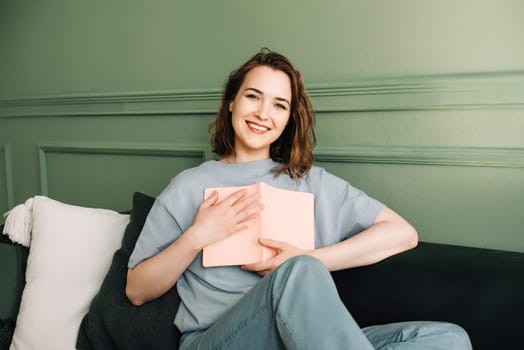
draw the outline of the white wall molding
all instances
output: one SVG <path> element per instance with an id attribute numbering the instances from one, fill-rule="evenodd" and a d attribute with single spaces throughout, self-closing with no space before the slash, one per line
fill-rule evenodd
<path id="1" fill-rule="evenodd" d="M 0 151 L 3 155 L 3 162 L 5 174 L 6 179 L 5 180 L 6 196 L 7 194 L 6 203 L 8 208 L 10 209 L 14 207 L 15 203 L 14 187 L 13 166 L 11 148 L 10 144 L 0 144 Z"/>
<path id="2" fill-rule="evenodd" d="M 496 72 L 405 77 L 356 81 L 345 84 L 305 84 L 312 99 L 317 113 L 371 111 L 426 110 L 501 107 L 524 108 L 524 70 L 513 72 Z M 215 114 L 221 99 L 220 89 L 200 90 L 160 91 L 107 94 L 87 94 L 24 97 L 0 99 L 0 118 L 4 117 L 103 116 L 157 115 L 211 115 Z"/>
<path id="3" fill-rule="evenodd" d="M 424 165 L 492 167 L 513 168 L 524 168 L 524 148 L 447 147 L 361 145 L 349 145 L 342 147 L 317 147 L 314 153 L 315 161 L 322 162 L 345 163 L 403 164 Z M 166 144 L 138 143 L 80 143 L 44 142 L 39 144 L 39 158 L 41 193 L 48 196 L 47 155 L 51 153 L 79 154 L 126 155 L 180 157 L 187 157 L 199 159 L 203 161 L 213 159 L 213 153 L 209 145 Z M 12 189 L 12 178 L 10 174 L 7 187 Z M 10 160 L 10 155 L 5 160 L 7 169 L 11 168 L 7 165 Z M 12 206 L 13 196 L 11 189 L 10 198 L 10 206 Z"/>
<path id="4" fill-rule="evenodd" d="M 352 146 L 331 148 L 329 147 L 317 147 L 314 153 L 314 157 L 316 161 L 324 162 L 345 163 L 366 163 L 389 164 L 404 164 L 427 165 L 462 166 L 494 167 L 513 168 L 524 168 L 524 148 L 494 148 L 472 147 L 438 147 L 416 146 L 368 146 L 354 145 Z"/>
<path id="5" fill-rule="evenodd" d="M 47 163 L 47 155 L 51 153 L 74 154 L 109 155 L 135 155 L 139 156 L 186 157 L 200 159 L 203 161 L 212 159 L 212 152 L 209 145 L 162 144 L 144 143 L 91 143 L 43 142 L 38 145 L 41 192 L 42 195 L 49 195 Z"/>

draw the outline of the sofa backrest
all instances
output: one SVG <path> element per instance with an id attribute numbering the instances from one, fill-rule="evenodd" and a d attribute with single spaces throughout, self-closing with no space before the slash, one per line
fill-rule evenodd
<path id="1" fill-rule="evenodd" d="M 22 291 L 25 284 L 25 273 L 26 261 L 28 253 L 28 248 L 22 246 L 11 242 L 6 236 L 0 234 L 0 285 L 2 286 L 0 289 L 0 319 L 15 319 L 19 308 Z M 4 226 L 0 226 L 1 231 Z"/>

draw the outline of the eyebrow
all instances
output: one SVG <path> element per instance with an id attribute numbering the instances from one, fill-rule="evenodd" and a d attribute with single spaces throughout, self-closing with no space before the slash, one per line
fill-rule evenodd
<path id="1" fill-rule="evenodd" d="M 249 87 L 244 90 L 245 91 L 251 90 L 256 92 L 262 95 L 264 95 L 264 93 L 260 90 L 256 88 L 250 87 Z M 275 99 L 280 101 L 285 102 L 290 106 L 290 100 L 289 102 L 286 98 L 280 97 L 275 97 Z"/>

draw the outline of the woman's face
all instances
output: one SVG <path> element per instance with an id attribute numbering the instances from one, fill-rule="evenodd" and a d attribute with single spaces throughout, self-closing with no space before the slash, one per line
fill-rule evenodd
<path id="1" fill-rule="evenodd" d="M 258 66 L 248 72 L 235 98 L 229 105 L 229 110 L 232 114 L 232 124 L 235 134 L 235 162 L 245 162 L 270 158 L 270 145 L 277 140 L 284 130 L 290 117 L 291 99 L 291 83 L 289 78 L 284 72 L 265 66 Z"/>

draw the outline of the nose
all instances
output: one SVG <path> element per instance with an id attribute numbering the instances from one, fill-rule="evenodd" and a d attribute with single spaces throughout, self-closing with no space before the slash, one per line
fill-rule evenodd
<path id="1" fill-rule="evenodd" d="M 257 117 L 262 120 L 266 120 L 269 118 L 270 112 L 269 114 L 270 107 L 270 103 L 264 102 L 263 102 L 259 104 L 259 108 L 257 112 Z"/>

